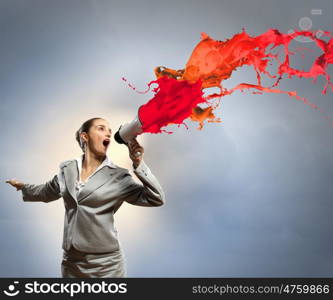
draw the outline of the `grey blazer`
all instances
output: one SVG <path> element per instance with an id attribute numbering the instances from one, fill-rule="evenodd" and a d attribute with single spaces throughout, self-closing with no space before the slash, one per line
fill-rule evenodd
<path id="1" fill-rule="evenodd" d="M 145 206 L 160 206 L 165 203 L 165 196 L 161 186 L 144 161 L 133 171 L 143 184 L 135 182 L 132 176 L 127 169 L 116 166 L 105 165 L 92 176 L 76 197 L 75 188 L 75 182 L 78 177 L 78 170 L 76 161 L 73 159 L 61 163 L 59 167 L 61 174 L 64 178 L 65 186 L 62 192 L 59 184 L 58 175 L 56 175 L 49 181 L 44 184 L 37 185 L 31 184 L 25 184 L 22 189 L 23 201 L 35 201 L 50 202 L 58 199 L 62 197 L 64 201 L 65 211 L 63 239 L 62 249 L 69 250 L 72 244 L 77 249 L 83 252 L 90 253 L 96 253 L 111 252 L 119 249 L 118 234 L 114 224 L 114 214 L 120 207 L 124 201 L 134 205 Z"/>

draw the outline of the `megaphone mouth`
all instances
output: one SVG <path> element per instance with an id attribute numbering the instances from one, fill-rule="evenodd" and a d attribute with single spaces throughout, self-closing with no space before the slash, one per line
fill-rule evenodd
<path id="1" fill-rule="evenodd" d="M 117 143 L 122 144 L 127 144 L 121 137 L 119 131 L 121 127 L 121 125 L 119 129 L 114 136 L 114 140 L 115 139 Z"/>

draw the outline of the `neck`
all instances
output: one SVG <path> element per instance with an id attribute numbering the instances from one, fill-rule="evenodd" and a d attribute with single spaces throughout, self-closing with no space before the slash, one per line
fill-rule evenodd
<path id="1" fill-rule="evenodd" d="M 99 156 L 87 150 L 84 154 L 84 157 L 82 165 L 82 169 L 84 169 L 88 171 L 91 170 L 95 170 L 98 166 L 102 164 L 106 157 L 106 155 L 102 156 Z"/>

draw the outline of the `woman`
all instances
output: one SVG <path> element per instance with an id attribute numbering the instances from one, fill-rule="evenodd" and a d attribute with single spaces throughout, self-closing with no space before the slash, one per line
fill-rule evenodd
<path id="1" fill-rule="evenodd" d="M 83 151 L 81 158 L 64 161 L 60 164 L 58 174 L 44 184 L 36 185 L 23 183 L 14 179 L 5 181 L 18 189 L 22 191 L 23 200 L 48 202 L 63 198 L 65 207 L 65 214 L 63 240 L 63 258 L 61 266 L 62 277 L 77 278 L 104 277 L 126 277 L 126 268 L 125 259 L 115 226 L 113 215 L 125 201 L 134 205 L 145 206 L 160 206 L 164 204 L 165 198 L 163 190 L 159 183 L 143 160 L 144 149 L 135 139 L 128 144 L 129 155 L 133 163 L 134 172 L 143 184 L 136 183 L 128 170 L 117 166 L 107 157 L 106 153 L 111 141 L 111 130 L 107 121 L 102 118 L 93 118 L 85 121 L 76 133 L 76 139 Z"/>

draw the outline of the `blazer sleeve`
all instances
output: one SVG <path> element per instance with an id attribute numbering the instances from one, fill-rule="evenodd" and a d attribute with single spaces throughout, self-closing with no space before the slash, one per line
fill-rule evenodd
<path id="1" fill-rule="evenodd" d="M 146 164 L 142 160 L 138 167 L 133 171 L 136 175 L 142 183 L 142 184 L 135 182 L 131 174 L 127 171 L 125 175 L 124 181 L 125 189 L 123 196 L 123 200 L 131 204 L 141 206 L 162 206 L 165 202 L 165 195 L 163 190 L 161 186 L 156 178 L 152 173 Z"/>
<path id="2" fill-rule="evenodd" d="M 58 199 L 62 197 L 59 184 L 58 175 L 54 175 L 54 177 L 50 180 L 43 184 L 38 185 L 30 184 L 26 184 L 22 187 L 21 192 L 22 190 L 23 201 L 36 202 L 50 202 Z"/>

